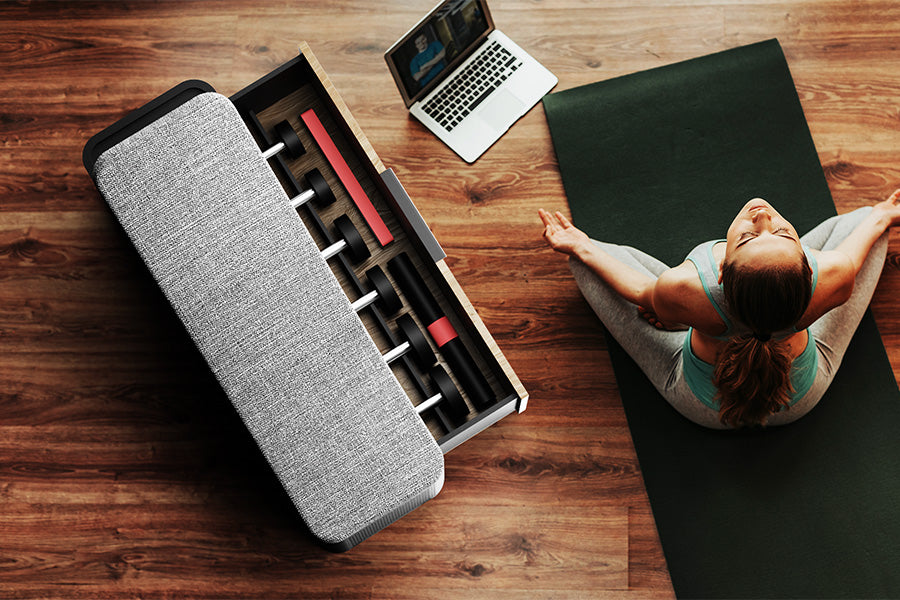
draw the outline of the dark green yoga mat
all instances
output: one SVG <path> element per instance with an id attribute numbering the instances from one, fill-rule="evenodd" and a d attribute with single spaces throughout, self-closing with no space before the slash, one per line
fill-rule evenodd
<path id="1" fill-rule="evenodd" d="M 873 318 L 867 314 L 828 393 L 810 414 L 791 425 L 766 430 L 721 432 L 698 427 L 672 410 L 618 345 L 608 339 L 619 388 L 676 594 L 684 598 L 759 598 L 900 597 L 900 395 Z M 675 266 L 696 243 L 722 236 L 739 208 L 753 196 L 765 197 L 803 233 L 836 212 L 784 57 L 778 42 L 773 40 L 550 95 L 543 100 L 574 222 L 596 239 L 638 247 Z"/>

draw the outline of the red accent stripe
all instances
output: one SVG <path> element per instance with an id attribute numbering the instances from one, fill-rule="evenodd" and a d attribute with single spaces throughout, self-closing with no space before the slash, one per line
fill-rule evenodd
<path id="1" fill-rule="evenodd" d="M 392 235 L 349 167 L 312 108 L 301 114 L 301 118 L 309 129 L 317 143 L 346 189 L 368 225 L 372 230 L 382 247 L 394 240 Z"/>
<path id="2" fill-rule="evenodd" d="M 446 316 L 444 316 L 427 326 L 428 331 L 437 346 L 440 347 L 459 336 Z"/>

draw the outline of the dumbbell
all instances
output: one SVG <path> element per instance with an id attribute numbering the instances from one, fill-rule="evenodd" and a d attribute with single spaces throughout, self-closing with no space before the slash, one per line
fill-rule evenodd
<path id="1" fill-rule="evenodd" d="M 414 407 L 419 414 L 444 400 L 447 414 L 455 423 L 461 422 L 469 412 L 468 407 L 454 384 L 443 368 L 439 365 L 435 365 L 435 356 L 425 336 L 409 314 L 404 314 L 396 319 L 400 334 L 404 341 L 399 345 L 381 356 L 388 364 L 409 353 L 422 369 L 430 367 L 429 374 L 432 380 L 440 392 Z"/>
<path id="2" fill-rule="evenodd" d="M 495 401 L 491 387 L 466 349 L 462 341 L 446 316 L 442 314 L 440 307 L 421 276 L 415 268 L 405 251 L 388 261 L 388 268 L 415 312 L 425 324 L 429 333 L 469 397 L 478 409 L 485 409 Z"/>
<path id="3" fill-rule="evenodd" d="M 304 176 L 309 187 L 298 194 L 289 200 L 292 207 L 296 209 L 305 204 L 314 198 L 318 200 L 320 204 L 328 205 L 335 202 L 335 197 L 332 190 L 318 169 L 313 169 Z"/>
<path id="4" fill-rule="evenodd" d="M 288 121 L 284 120 L 276 124 L 273 129 L 279 141 L 274 145 L 266 150 L 262 151 L 262 157 L 267 160 L 273 156 L 286 149 L 289 156 L 296 158 L 305 153 L 305 149 L 298 135 Z"/>
<path id="5" fill-rule="evenodd" d="M 346 250 L 349 258 L 354 262 L 359 262 L 369 257 L 370 252 L 364 241 L 356 228 L 350 219 L 346 215 L 342 215 L 334 221 L 334 227 L 338 234 L 340 239 L 320 252 L 323 259 L 327 260 L 339 253 Z"/>
<path id="6" fill-rule="evenodd" d="M 370 305 L 377 302 L 380 307 L 388 314 L 394 314 L 402 307 L 402 303 L 394 288 L 382 270 L 378 265 L 366 271 L 366 276 L 371 284 L 373 289 L 350 304 L 353 310 L 357 312 Z"/>

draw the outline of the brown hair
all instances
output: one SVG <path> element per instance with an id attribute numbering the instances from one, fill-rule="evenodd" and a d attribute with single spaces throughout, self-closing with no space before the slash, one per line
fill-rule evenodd
<path id="1" fill-rule="evenodd" d="M 733 315 L 750 328 L 754 333 L 732 337 L 718 355 L 714 368 L 714 382 L 718 389 L 720 403 L 719 416 L 721 423 L 732 426 L 764 425 L 769 416 L 784 407 L 788 408 L 794 390 L 790 378 L 792 360 L 787 343 L 770 337 L 772 333 L 790 328 L 801 318 L 810 301 L 812 292 L 812 272 L 805 254 L 795 266 L 738 267 L 727 261 L 722 266 L 723 292 Z"/>

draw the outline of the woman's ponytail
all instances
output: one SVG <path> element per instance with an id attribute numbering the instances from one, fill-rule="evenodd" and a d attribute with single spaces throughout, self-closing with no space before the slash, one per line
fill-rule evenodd
<path id="1" fill-rule="evenodd" d="M 722 423 L 733 427 L 764 424 L 768 416 L 788 406 L 794 391 L 790 379 L 791 357 L 786 343 L 772 339 L 762 341 L 752 334 L 732 338 L 721 351 L 715 364 L 714 379 L 719 391 L 719 417 Z"/>

